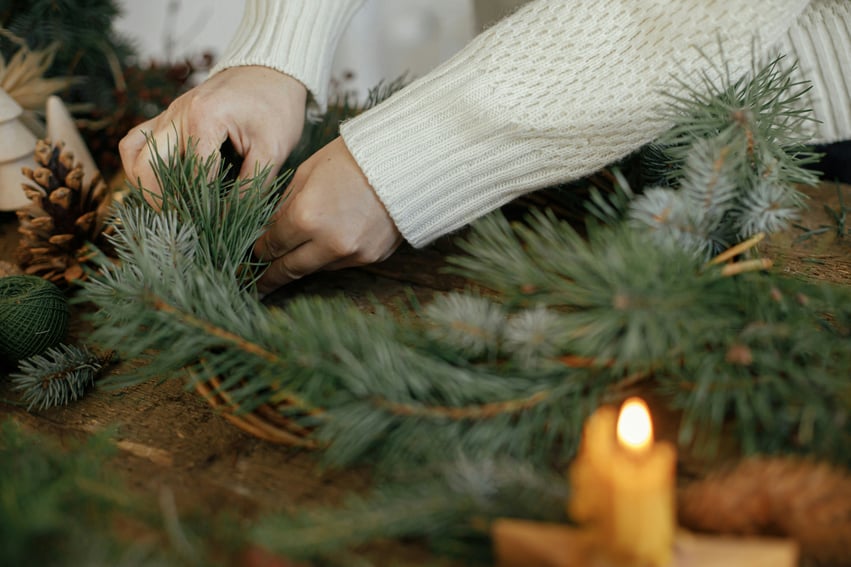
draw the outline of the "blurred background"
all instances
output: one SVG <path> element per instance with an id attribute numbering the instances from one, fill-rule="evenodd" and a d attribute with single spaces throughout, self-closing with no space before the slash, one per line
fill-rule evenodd
<path id="1" fill-rule="evenodd" d="M 332 77 L 340 78 L 351 73 L 353 78 L 346 85 L 361 94 L 383 79 L 392 79 L 406 72 L 417 76 L 425 73 L 463 47 L 474 35 L 478 25 L 472 0 L 368 0 L 352 21 L 340 43 Z M 121 0 L 122 15 L 115 21 L 115 30 L 131 39 L 136 45 L 140 58 L 164 61 L 174 61 L 208 51 L 215 57 L 225 48 L 241 18 L 243 3 L 230 0 L 148 0 L 144 2 Z"/>
<path id="2" fill-rule="evenodd" d="M 132 127 L 161 113 L 175 98 L 202 80 L 227 46 L 241 19 L 244 1 L 227 0 L 67 0 L 1 0 L 0 5 L 0 90 L 10 98 L 9 128 L 20 122 L 37 138 L 46 137 L 47 104 L 50 97 L 58 97 L 82 135 L 95 164 L 107 178 L 122 172 L 117 149 L 118 142 Z M 342 36 L 331 76 L 341 94 L 356 95 L 363 102 L 368 91 L 382 81 L 391 81 L 405 75 L 408 80 L 423 75 L 456 53 L 482 29 L 524 0 L 366 0 Z M 0 164 L 31 154 L 32 139 L 17 139 L 15 155 L 0 155 Z M 331 116 L 328 123 L 336 126 L 345 116 Z M 10 190 L 17 196 L 17 183 Z M 9 171 L 20 171 L 17 163 Z"/>

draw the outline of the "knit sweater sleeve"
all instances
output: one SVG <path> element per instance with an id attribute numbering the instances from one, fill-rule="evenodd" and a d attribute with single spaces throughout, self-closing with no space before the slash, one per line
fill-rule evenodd
<path id="1" fill-rule="evenodd" d="M 534 1 L 482 34 L 456 56 L 372 110 L 341 125 L 343 139 L 404 236 L 413 246 L 422 246 L 528 191 L 584 176 L 628 154 L 657 137 L 669 126 L 657 117 L 665 102 L 664 88 L 674 84 L 674 77 L 697 86 L 699 75 L 712 64 L 727 64 L 732 74 L 743 73 L 750 69 L 754 44 L 770 46 L 779 42 L 809 3 L 805 0 L 586 0 Z"/>
<path id="2" fill-rule="evenodd" d="M 276 69 L 293 77 L 302 82 L 322 109 L 326 107 L 331 66 L 337 44 L 347 24 L 364 0 L 246 0 L 242 19 L 230 43 L 211 72 L 210 76 L 226 68 L 247 65 L 259 65 Z"/>
<path id="3" fill-rule="evenodd" d="M 805 106 L 811 109 L 817 121 L 813 123 L 812 138 L 814 142 L 828 143 L 851 138 L 851 3 L 847 0 L 814 0 L 782 39 L 778 50 L 796 63 L 796 81 L 809 81 L 811 88 L 805 95 Z"/>

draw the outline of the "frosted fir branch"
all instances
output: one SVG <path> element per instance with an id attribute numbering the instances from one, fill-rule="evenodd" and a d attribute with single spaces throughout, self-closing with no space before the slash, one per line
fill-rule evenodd
<path id="1" fill-rule="evenodd" d="M 452 348 L 471 358 L 477 358 L 496 354 L 501 340 L 502 329 L 507 316 L 501 305 L 493 301 L 472 293 L 450 293 L 438 297 L 424 309 L 423 316 L 428 322 L 427 335 L 447 347 Z"/>
<path id="2" fill-rule="evenodd" d="M 476 460 L 464 455 L 457 455 L 442 464 L 409 474 L 405 479 L 391 479 L 366 496 L 351 496 L 340 505 L 316 509 L 296 515 L 271 517 L 261 520 L 252 530 L 252 539 L 267 549 L 294 559 L 314 559 L 334 556 L 342 550 L 375 540 L 415 536 L 428 539 L 432 545 L 445 545 L 457 537 L 464 537 L 476 533 L 485 537 L 489 521 L 501 517 L 526 518 L 547 521 L 566 522 L 564 504 L 567 498 L 567 488 L 563 475 L 534 468 L 521 461 L 492 459 Z"/>
<path id="3" fill-rule="evenodd" d="M 503 349 L 520 367 L 532 369 L 551 364 L 553 359 L 564 350 L 563 326 L 561 317 L 541 304 L 529 309 L 525 309 L 512 315 L 505 326 L 503 344 Z"/>
<path id="4" fill-rule="evenodd" d="M 596 187 L 592 187 L 585 208 L 591 216 L 608 225 L 613 225 L 622 221 L 627 214 L 630 205 L 636 195 L 626 177 L 618 167 L 612 167 L 611 172 L 615 181 L 611 192 L 603 193 Z"/>
<path id="5" fill-rule="evenodd" d="M 748 193 L 744 195 L 737 207 L 735 214 L 738 236 L 742 238 L 748 238 L 758 233 L 773 233 L 787 228 L 791 223 L 799 218 L 800 212 L 796 205 L 795 190 L 791 187 L 782 185 L 771 179 L 766 179 L 756 184 Z"/>
<path id="6" fill-rule="evenodd" d="M 732 144 L 729 136 L 721 135 L 706 139 L 697 139 L 691 146 L 685 161 L 680 189 L 694 215 L 699 217 L 707 232 L 719 224 L 730 209 L 737 196 L 736 172 L 741 166 L 741 162 L 747 158 L 746 154 Z"/>
<path id="7" fill-rule="evenodd" d="M 35 408 L 42 410 L 61 405 L 66 405 L 83 397 L 88 390 L 93 387 L 96 379 L 104 368 L 114 361 L 114 353 L 98 354 L 85 347 L 61 344 L 50 348 L 44 353 L 30 357 L 19 362 L 19 371 L 11 375 L 15 390 L 22 392 L 22 397 L 28 404 L 28 410 Z"/>
<path id="8" fill-rule="evenodd" d="M 710 241 L 710 235 L 705 229 L 703 210 L 690 206 L 684 194 L 671 188 L 653 187 L 646 190 L 631 203 L 628 215 L 630 225 L 638 230 L 647 231 L 655 244 L 666 249 L 677 248 L 699 255 L 708 256 L 713 250 Z"/>
<path id="9" fill-rule="evenodd" d="M 806 129 L 815 120 L 811 110 L 804 105 L 804 97 L 811 88 L 810 82 L 795 82 L 792 77 L 797 64 L 787 63 L 781 55 L 760 67 L 755 66 L 748 75 L 738 78 L 730 76 L 729 71 L 713 65 L 710 71 L 703 75 L 702 83 L 698 88 L 681 81 L 677 86 L 681 94 L 671 94 L 663 117 L 676 125 L 657 141 L 658 156 L 664 163 L 664 169 L 670 178 L 677 179 L 683 175 L 682 167 L 694 141 L 714 137 L 723 131 L 732 137 L 735 146 L 743 148 L 749 165 L 740 170 L 740 182 L 746 178 L 755 178 L 763 174 L 763 163 L 771 163 L 778 179 L 781 183 L 812 185 L 818 183 L 818 174 L 804 167 L 818 160 L 818 155 L 806 148 L 809 137 Z"/>
<path id="10" fill-rule="evenodd" d="M 715 68 L 705 75 L 701 90 L 684 86 L 686 95 L 671 97 L 672 103 L 664 115 L 676 125 L 653 146 L 652 156 L 663 164 L 670 187 L 650 187 L 628 204 L 628 217 L 634 227 L 649 228 L 655 242 L 663 246 L 674 245 L 708 259 L 739 240 L 761 232 L 769 233 L 784 229 L 795 218 L 804 198 L 792 183 L 815 183 L 818 176 L 803 167 L 815 157 L 804 149 L 804 125 L 812 119 L 808 110 L 801 108 L 802 98 L 810 86 L 791 81 L 791 69 L 782 69 L 778 58 L 737 80 Z"/>
<path id="11" fill-rule="evenodd" d="M 180 224 L 192 226 L 198 235 L 195 246 L 198 262 L 211 266 L 238 279 L 246 290 L 252 286 L 263 266 L 252 258 L 252 246 L 265 230 L 267 221 L 278 205 L 278 196 L 291 172 L 285 172 L 275 178 L 266 186 L 270 168 L 257 169 L 251 177 L 244 179 L 235 178 L 232 165 L 219 163 L 214 155 L 203 158 L 195 152 L 196 140 L 190 138 L 187 142 L 187 151 L 181 156 L 173 154 L 164 159 L 158 152 L 155 140 L 149 138 L 148 142 L 154 161 L 153 166 L 162 195 L 148 197 L 159 202 L 163 213 L 175 215 Z M 137 199 L 131 206 L 152 209 L 149 203 Z M 222 230 L 222 222 L 227 217 L 231 223 L 228 231 Z"/>

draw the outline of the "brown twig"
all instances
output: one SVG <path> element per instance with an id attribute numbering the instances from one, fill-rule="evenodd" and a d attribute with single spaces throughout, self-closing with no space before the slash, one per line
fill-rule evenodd
<path id="1" fill-rule="evenodd" d="M 397 415 L 409 417 L 413 416 L 435 418 L 446 418 L 457 421 L 486 419 L 505 414 L 518 413 L 532 408 L 549 398 L 552 393 L 550 390 L 536 392 L 529 397 L 464 407 L 430 406 L 421 406 L 392 402 L 380 398 L 373 401 L 376 406 Z"/>
<path id="2" fill-rule="evenodd" d="M 160 298 L 155 296 L 148 296 L 148 300 L 156 310 L 179 317 L 182 321 L 201 330 L 209 335 L 219 338 L 232 344 L 242 351 L 256 356 L 266 361 L 279 366 L 284 366 L 284 361 L 275 354 L 252 342 L 248 341 L 236 334 L 223 329 L 182 310 L 177 309 Z M 270 386 L 278 392 L 277 396 L 278 400 L 300 408 L 306 412 L 314 412 L 318 409 L 308 403 L 292 392 L 279 389 L 279 384 L 274 384 Z"/>
<path id="3" fill-rule="evenodd" d="M 765 238 L 765 233 L 758 233 L 752 237 L 730 248 L 714 257 L 709 263 L 709 265 L 715 265 L 723 263 L 748 250 L 754 247 Z"/>

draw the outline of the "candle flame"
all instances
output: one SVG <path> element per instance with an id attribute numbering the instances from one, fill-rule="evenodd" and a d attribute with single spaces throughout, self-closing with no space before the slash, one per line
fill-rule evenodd
<path id="1" fill-rule="evenodd" d="M 617 437 L 620 444 L 629 449 L 640 452 L 649 447 L 653 441 L 653 428 L 648 408 L 645 402 L 639 398 L 630 398 L 624 402 L 621 408 L 617 423 Z"/>

